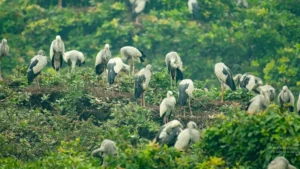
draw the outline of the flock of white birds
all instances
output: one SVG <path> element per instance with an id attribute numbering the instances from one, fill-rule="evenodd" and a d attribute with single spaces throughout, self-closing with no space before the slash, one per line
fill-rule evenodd
<path id="1" fill-rule="evenodd" d="M 111 59 L 110 44 L 105 44 L 104 48 L 97 54 L 95 62 L 95 71 L 97 75 L 107 74 L 108 83 L 112 85 L 121 71 L 125 71 L 130 72 L 130 66 L 124 63 L 123 61 L 127 62 L 132 59 L 132 76 L 135 75 L 135 83 L 134 94 L 135 98 L 141 98 L 141 106 L 145 106 L 145 99 L 144 95 L 152 76 L 152 66 L 149 64 L 137 73 L 135 73 L 135 67 L 134 62 L 144 62 L 146 55 L 140 50 L 131 46 L 122 47 L 120 50 L 122 58 L 116 57 Z M 254 91 L 259 94 L 250 100 L 247 109 L 247 114 L 254 114 L 265 110 L 275 98 L 275 90 L 272 86 L 268 85 L 263 86 L 262 80 L 249 73 L 239 74 L 233 77 L 231 71 L 223 62 L 215 64 L 215 73 L 221 83 L 222 93 L 221 102 L 224 102 L 224 89 L 236 90 L 237 87 L 244 88 L 250 91 Z M 167 91 L 167 97 L 160 103 L 160 117 L 162 117 L 165 124 L 161 128 L 154 140 L 161 145 L 173 146 L 178 150 L 183 151 L 187 149 L 193 144 L 200 140 L 200 135 L 195 122 L 191 121 L 187 124 L 187 128 L 183 130 L 183 125 L 177 120 L 169 121 L 170 116 L 175 107 L 176 101 L 172 91 Z M 183 64 L 177 52 L 170 52 L 166 55 L 165 62 L 170 74 L 171 87 L 176 86 L 178 81 L 180 81 L 178 88 L 178 102 L 183 108 L 184 116 L 186 116 L 185 110 L 185 106 L 188 102 L 191 117 L 193 116 L 190 103 L 194 89 L 194 85 L 192 79 L 183 79 Z M 85 63 L 84 56 L 82 52 L 75 50 L 65 52 L 65 47 L 61 38 L 58 34 L 51 44 L 50 49 L 50 58 L 52 67 L 57 71 L 61 69 L 63 62 L 67 63 L 69 67 L 69 72 L 74 72 L 76 65 L 80 66 Z M 32 83 L 35 78 L 38 89 L 40 87 L 37 78 L 36 78 L 47 64 L 47 58 L 44 51 L 40 50 L 31 60 L 27 70 L 28 84 Z M 294 96 L 287 86 L 284 86 L 278 97 L 278 102 L 282 108 L 288 107 L 290 112 L 294 112 Z M 91 153 L 95 156 L 103 158 L 109 155 L 117 155 L 116 142 L 109 140 L 104 140 L 100 148 Z M 284 157 L 279 157 L 272 161 L 268 168 L 273 169 L 272 166 L 287 166 L 292 167 Z M 9 54 L 9 48 L 7 44 L 7 40 L 3 39 L 0 45 L 0 58 Z M 297 112 L 299 112 L 300 106 L 300 100 L 297 101 Z M 119 93 L 120 91 L 120 84 L 118 79 Z M 1 76 L 1 68 L 0 73 Z"/>

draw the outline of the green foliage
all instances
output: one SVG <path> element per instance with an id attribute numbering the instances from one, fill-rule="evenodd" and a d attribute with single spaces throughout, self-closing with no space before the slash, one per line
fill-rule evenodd
<path id="1" fill-rule="evenodd" d="M 213 66 L 216 62 L 222 61 L 230 67 L 234 74 L 248 72 L 258 75 L 277 87 L 281 87 L 285 84 L 296 87 L 299 74 L 297 70 L 299 50 L 299 30 L 300 22 L 297 1 L 293 0 L 288 2 L 282 0 L 274 2 L 253 0 L 248 0 L 250 8 L 246 9 L 238 8 L 233 0 L 222 0 L 200 1 L 200 21 L 194 21 L 188 11 L 186 1 L 172 1 L 166 0 L 147 3 L 144 13 L 140 16 L 141 26 L 133 24 L 131 17 L 131 8 L 123 1 L 94 0 L 85 2 L 79 1 L 62 0 L 64 8 L 57 8 L 57 3 L 42 0 L 18 1 L 3 0 L 0 4 L 2 14 L 0 18 L 0 30 L 1 38 L 7 38 L 11 49 L 11 56 L 2 59 L 4 72 L 7 78 L 11 69 L 17 65 L 27 63 L 39 49 L 48 50 L 51 42 L 57 34 L 61 35 L 67 50 L 77 49 L 85 54 L 87 65 L 92 66 L 97 53 L 105 43 L 111 43 L 113 56 L 118 56 L 120 47 L 127 45 L 136 46 L 147 54 L 147 62 L 152 63 L 155 70 L 163 70 L 164 65 L 164 56 L 171 51 L 177 51 L 182 58 L 185 70 L 185 77 L 210 81 L 210 86 L 218 84 L 215 76 L 212 72 Z M 272 59 L 279 61 L 273 67 L 269 67 Z"/>
<path id="2" fill-rule="evenodd" d="M 300 164 L 300 159 L 298 155 L 300 137 L 299 133 L 300 127 L 300 117 L 294 113 L 287 113 L 281 114 L 278 106 L 272 105 L 267 111 L 256 115 L 250 116 L 242 112 L 235 114 L 232 118 L 224 117 L 216 122 L 213 126 L 208 128 L 204 133 L 201 147 L 206 155 L 221 156 L 232 165 L 237 164 L 245 164 L 250 166 L 253 168 L 265 168 L 270 160 L 279 155 L 285 156 L 293 164 Z"/>

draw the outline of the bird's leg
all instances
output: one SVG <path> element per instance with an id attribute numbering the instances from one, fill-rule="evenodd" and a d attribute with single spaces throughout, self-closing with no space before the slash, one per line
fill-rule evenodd
<path id="1" fill-rule="evenodd" d="M 120 78 L 118 78 L 118 93 L 120 96 Z"/>
<path id="2" fill-rule="evenodd" d="M 170 70 L 170 77 L 171 89 L 173 87 L 172 84 L 172 75 Z"/>
<path id="3" fill-rule="evenodd" d="M 224 84 L 222 82 L 221 88 L 222 88 L 221 101 L 223 104 L 224 100 Z"/>
<path id="4" fill-rule="evenodd" d="M 0 81 L 3 81 L 1 69 L 1 60 L 0 63 Z"/>
<path id="5" fill-rule="evenodd" d="M 191 98 L 190 96 L 189 98 L 189 102 L 188 100 L 189 106 L 189 108 L 191 116 L 193 116 L 190 102 Z"/>
<path id="6" fill-rule="evenodd" d="M 132 78 L 134 75 L 135 67 L 133 58 L 132 61 L 132 65 L 133 63 L 132 70 Z"/>
<path id="7" fill-rule="evenodd" d="M 145 92 L 143 92 L 143 107 L 147 107 L 145 105 Z"/>
<path id="8" fill-rule="evenodd" d="M 175 73 L 174 79 L 175 81 L 174 86 L 175 88 L 177 83 L 176 76 L 176 70 Z"/>
<path id="9" fill-rule="evenodd" d="M 140 100 L 140 104 L 142 107 L 142 103 L 143 101 L 142 100 L 142 96 L 141 96 Z"/>
<path id="10" fill-rule="evenodd" d="M 184 112 L 184 117 L 186 117 L 186 113 L 185 106 L 183 106 Z"/>

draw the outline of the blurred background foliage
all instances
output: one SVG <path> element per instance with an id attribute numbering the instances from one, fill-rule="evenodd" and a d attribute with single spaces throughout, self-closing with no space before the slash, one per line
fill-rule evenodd
<path id="1" fill-rule="evenodd" d="M 131 16 L 132 12 L 130 7 L 126 5 L 125 0 L 61 0 L 62 8 L 57 7 L 59 1 L 37 0 L 0 0 L 0 38 L 7 38 L 11 55 L 3 59 L 3 69 L 6 76 L 10 73 L 11 69 L 18 65 L 26 64 L 40 48 L 48 52 L 52 40 L 59 34 L 64 41 L 67 50 L 77 49 L 85 54 L 88 66 L 93 66 L 97 52 L 107 43 L 111 44 L 111 49 L 114 56 L 120 55 L 119 49 L 126 45 L 132 45 L 144 51 L 149 57 L 147 61 L 153 64 L 155 70 L 161 71 L 164 66 L 164 57 L 170 51 L 177 51 L 182 58 L 186 71 L 186 77 L 194 79 L 204 80 L 209 86 L 218 84 L 212 70 L 215 63 L 221 61 L 230 67 L 234 74 L 247 72 L 251 72 L 278 88 L 285 84 L 292 87 L 300 86 L 300 70 L 298 66 L 300 62 L 300 46 L 299 42 L 300 36 L 300 11 L 299 2 L 295 0 L 280 0 L 272 1 L 248 0 L 249 8 L 237 8 L 235 0 L 199 0 L 200 12 L 200 17 L 198 21 L 193 20 L 191 15 L 188 11 L 187 1 L 177 0 L 167 0 L 147 1 L 146 7 L 141 17 L 141 25 L 135 25 Z"/>

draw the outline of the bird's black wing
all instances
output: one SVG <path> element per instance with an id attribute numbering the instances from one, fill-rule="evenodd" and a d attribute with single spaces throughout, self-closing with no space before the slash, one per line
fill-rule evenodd
<path id="1" fill-rule="evenodd" d="M 143 62 L 144 62 L 144 61 L 147 56 L 140 50 L 139 50 L 142 55 L 140 58 L 140 61 Z"/>
<path id="2" fill-rule="evenodd" d="M 176 142 L 178 136 L 181 131 L 181 128 L 180 127 L 176 127 L 174 128 L 173 128 L 171 132 L 168 136 L 166 141 L 168 146 L 169 147 L 174 146 Z"/>
<path id="3" fill-rule="evenodd" d="M 159 143 L 161 146 L 161 142 L 162 143 L 160 138 L 159 137 L 161 133 L 165 127 L 165 125 L 161 126 L 157 134 L 154 139 L 155 143 Z"/>
<path id="4" fill-rule="evenodd" d="M 224 75 L 227 75 L 226 82 L 225 82 L 233 91 L 236 90 L 236 87 L 231 73 L 229 68 L 223 68 L 223 71 L 222 71 Z"/>
<path id="5" fill-rule="evenodd" d="M 176 70 L 176 82 L 180 80 L 183 80 L 183 73 L 178 67 Z"/>
<path id="6" fill-rule="evenodd" d="M 134 94 L 135 98 L 140 98 L 140 97 L 144 91 L 142 84 L 143 84 L 146 79 L 145 75 L 139 75 L 141 76 L 137 76 L 135 79 L 135 92 Z"/>
<path id="7" fill-rule="evenodd" d="M 55 69 L 54 62 L 54 54 L 51 61 L 51 62 L 53 69 Z"/>
<path id="8" fill-rule="evenodd" d="M 114 63 L 109 63 L 107 64 L 108 74 L 108 81 L 110 85 L 114 83 L 115 78 L 117 74 L 114 70 L 114 66 L 116 65 L 115 61 Z"/>
<path id="9" fill-rule="evenodd" d="M 107 65 L 106 63 L 101 63 L 97 65 L 96 64 L 95 71 L 97 75 L 101 75 L 104 71 Z"/>
<path id="10" fill-rule="evenodd" d="M 188 98 L 188 94 L 186 92 L 187 87 L 188 89 L 189 84 L 187 83 L 185 84 L 183 84 L 179 85 L 179 90 L 178 88 L 179 92 L 179 96 L 178 100 L 180 105 L 183 106 L 186 104 Z"/>
<path id="11" fill-rule="evenodd" d="M 249 82 L 250 78 L 249 76 L 245 76 L 243 80 L 240 84 L 240 87 L 243 88 L 247 89 L 248 90 L 246 87 Z"/>
<path id="12" fill-rule="evenodd" d="M 35 59 L 34 61 L 30 63 L 28 68 L 27 73 L 28 84 L 31 84 L 36 76 L 41 72 L 35 72 L 33 71 L 33 67 L 35 67 L 38 63 L 39 62 L 38 59 Z"/>
<path id="13" fill-rule="evenodd" d="M 200 15 L 199 16 L 200 7 L 199 9 L 199 5 L 196 1 L 196 3 L 192 3 L 192 11 L 194 19 L 199 19 Z"/>

